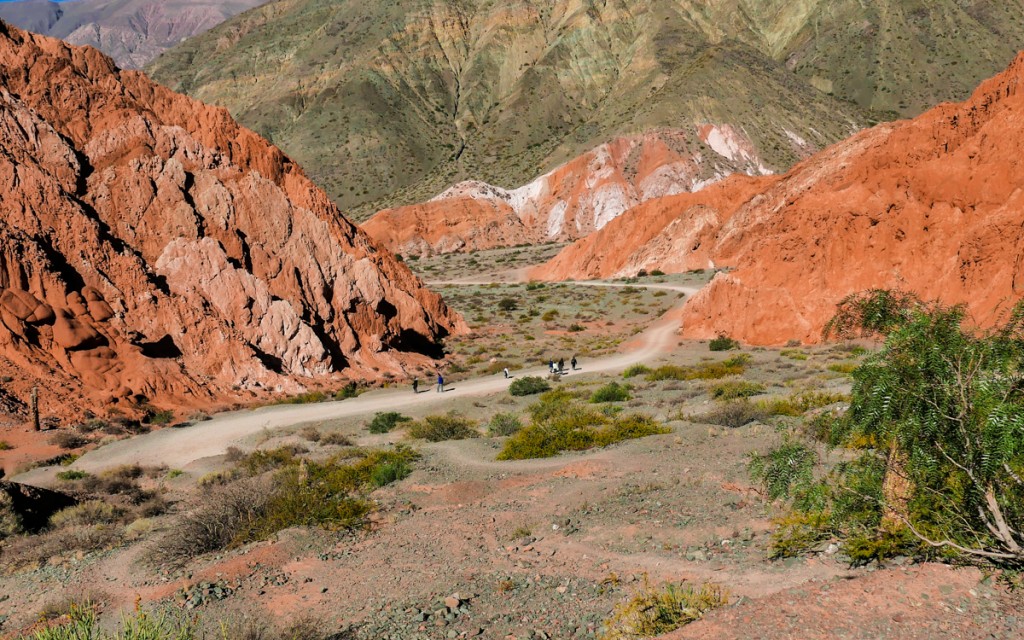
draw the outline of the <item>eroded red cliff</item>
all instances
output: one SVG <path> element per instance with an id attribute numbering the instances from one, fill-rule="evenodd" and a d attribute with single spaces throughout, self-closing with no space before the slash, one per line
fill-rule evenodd
<path id="1" fill-rule="evenodd" d="M 388 252 L 377 249 L 285 155 L 254 133 L 237 125 L 223 109 L 210 107 L 156 85 L 139 72 L 121 71 L 101 53 L 21 31 L 0 22 L 0 339 L 0 373 L 5 375 L 2 394 L 15 409 L 33 384 L 41 387 L 45 410 L 73 415 L 146 401 L 159 406 L 213 406 L 270 390 L 296 390 L 310 381 L 329 381 L 335 377 L 376 378 L 425 361 L 441 338 L 464 327 L 463 321 Z"/>

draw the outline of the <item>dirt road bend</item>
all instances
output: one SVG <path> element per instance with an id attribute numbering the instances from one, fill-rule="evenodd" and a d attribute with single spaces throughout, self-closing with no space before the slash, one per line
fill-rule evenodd
<path id="1" fill-rule="evenodd" d="M 70 468 L 94 473 L 124 464 L 165 465 L 171 468 L 183 469 L 200 460 L 224 454 L 228 447 L 242 443 L 248 438 L 265 430 L 292 428 L 303 424 L 342 418 L 369 415 L 379 411 L 398 411 L 409 408 L 443 405 L 458 397 L 487 395 L 500 392 L 512 382 L 499 375 L 454 382 L 443 394 L 432 390 L 415 394 L 405 388 L 374 390 L 344 401 L 299 405 L 282 405 L 219 414 L 212 419 L 186 428 L 168 428 L 112 443 L 83 455 Z M 586 373 L 621 371 L 633 364 L 650 360 L 675 346 L 681 324 L 682 302 L 664 314 L 644 331 L 623 345 L 619 353 L 586 362 Z M 691 295 L 697 292 L 696 288 L 666 284 L 625 284 L 598 282 L 567 282 L 574 286 L 631 287 L 669 290 Z M 49 485 L 53 475 L 53 469 L 35 469 L 14 478 L 19 483 Z M 547 376 L 547 368 L 541 366 L 515 372 L 516 376 Z M 427 283 L 431 286 L 444 285 L 480 286 L 491 282 L 451 281 Z"/>

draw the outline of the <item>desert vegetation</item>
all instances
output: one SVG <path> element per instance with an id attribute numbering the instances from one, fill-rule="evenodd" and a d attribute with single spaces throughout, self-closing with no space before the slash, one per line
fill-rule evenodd
<path id="1" fill-rule="evenodd" d="M 588 406 L 565 390 L 555 390 L 544 393 L 537 402 L 529 407 L 531 422 L 508 439 L 498 456 L 498 460 L 514 460 L 551 457 L 565 451 L 577 451 L 606 446 L 625 440 L 666 433 L 671 431 L 648 415 L 636 414 L 609 416 L 607 412 Z"/>

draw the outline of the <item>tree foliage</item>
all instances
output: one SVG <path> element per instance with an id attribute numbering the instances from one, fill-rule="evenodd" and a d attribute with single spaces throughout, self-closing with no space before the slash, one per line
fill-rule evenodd
<path id="1" fill-rule="evenodd" d="M 928 546 L 1009 565 L 1024 565 L 1024 377 L 1024 306 L 1018 305 L 1004 324 L 986 332 L 965 328 L 966 308 L 922 302 L 908 293 L 874 291 L 849 297 L 840 304 L 840 312 L 826 330 L 846 337 L 855 331 L 884 335 L 884 346 L 853 373 L 854 384 L 850 409 L 837 427 L 843 440 L 869 442 L 886 462 L 882 506 L 885 519 L 898 522 Z"/>

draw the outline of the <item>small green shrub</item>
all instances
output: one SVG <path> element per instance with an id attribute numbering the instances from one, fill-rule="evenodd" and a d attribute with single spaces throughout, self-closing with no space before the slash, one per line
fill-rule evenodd
<path id="1" fill-rule="evenodd" d="M 497 305 L 499 310 L 505 312 L 509 312 L 517 309 L 519 304 L 517 300 L 511 297 L 507 297 L 500 300 Z"/>
<path id="2" fill-rule="evenodd" d="M 604 624 L 600 640 L 639 640 L 663 635 L 701 618 L 705 613 L 728 604 L 728 596 L 721 587 L 711 584 L 697 586 L 668 584 L 660 588 L 651 587 L 646 579 L 641 591 L 625 602 L 617 606 L 612 615 Z"/>
<path id="3" fill-rule="evenodd" d="M 709 343 L 709 347 L 710 351 L 727 351 L 737 349 L 741 346 L 739 342 L 728 336 L 720 333 L 716 338 L 712 339 Z"/>
<path id="4" fill-rule="evenodd" d="M 655 269 L 650 272 L 650 276 L 659 277 L 663 276 L 666 274 L 661 270 L 659 269 Z"/>
<path id="5" fill-rule="evenodd" d="M 488 433 L 492 436 L 509 436 L 514 434 L 524 427 L 521 420 L 516 414 L 508 413 L 498 413 L 493 416 L 488 424 Z"/>
<path id="6" fill-rule="evenodd" d="M 645 375 L 651 373 L 652 369 L 644 364 L 635 364 L 630 366 L 623 372 L 622 376 L 627 379 L 641 375 Z"/>
<path id="7" fill-rule="evenodd" d="M 788 349 L 780 352 L 781 356 L 794 360 L 801 361 L 805 361 L 810 357 L 806 353 L 797 349 Z"/>
<path id="8" fill-rule="evenodd" d="M 743 398 L 747 398 L 765 393 L 766 388 L 761 384 L 743 380 L 738 381 L 729 381 L 717 384 L 711 388 L 710 393 L 712 398 L 725 401 Z"/>
<path id="9" fill-rule="evenodd" d="M 421 420 L 412 422 L 409 427 L 408 432 L 412 438 L 423 439 L 433 442 L 452 440 L 458 440 L 477 437 L 480 435 L 476 428 L 476 422 L 472 420 L 454 413 L 426 416 Z"/>
<path id="10" fill-rule="evenodd" d="M 66 481 L 73 481 L 82 479 L 90 476 L 87 472 L 76 470 L 67 470 L 56 473 L 57 480 Z"/>
<path id="11" fill-rule="evenodd" d="M 628 401 L 631 397 L 629 385 L 623 385 L 613 381 L 605 385 L 594 391 L 590 398 L 590 403 L 619 402 Z"/>
<path id="12" fill-rule="evenodd" d="M 176 414 L 170 410 L 152 410 L 145 416 L 144 421 L 150 424 L 159 425 L 167 425 L 173 422 Z"/>
<path id="13" fill-rule="evenodd" d="M 398 412 L 389 411 L 387 412 L 380 412 L 376 413 L 368 425 L 368 429 L 371 433 L 378 434 L 388 433 L 397 427 L 398 424 L 411 421 L 411 418 Z"/>
<path id="14" fill-rule="evenodd" d="M 360 395 L 361 391 L 355 382 L 350 382 L 334 393 L 332 398 L 336 401 L 340 401 L 351 398 L 354 398 Z"/>
<path id="15" fill-rule="evenodd" d="M 524 396 L 542 393 L 550 390 L 551 386 L 547 381 L 542 378 L 535 376 L 528 376 L 516 379 L 509 385 L 509 393 L 514 396 Z"/>
<path id="16" fill-rule="evenodd" d="M 6 451 L 11 450 L 15 447 L 8 442 L 9 441 L 4 440 L 0 440 L 0 451 Z"/>
<path id="17" fill-rule="evenodd" d="M 375 467 L 370 475 L 370 485 L 377 488 L 388 485 L 401 480 L 407 477 L 411 474 L 411 467 L 407 461 L 403 460 L 397 460 L 382 463 Z"/>

